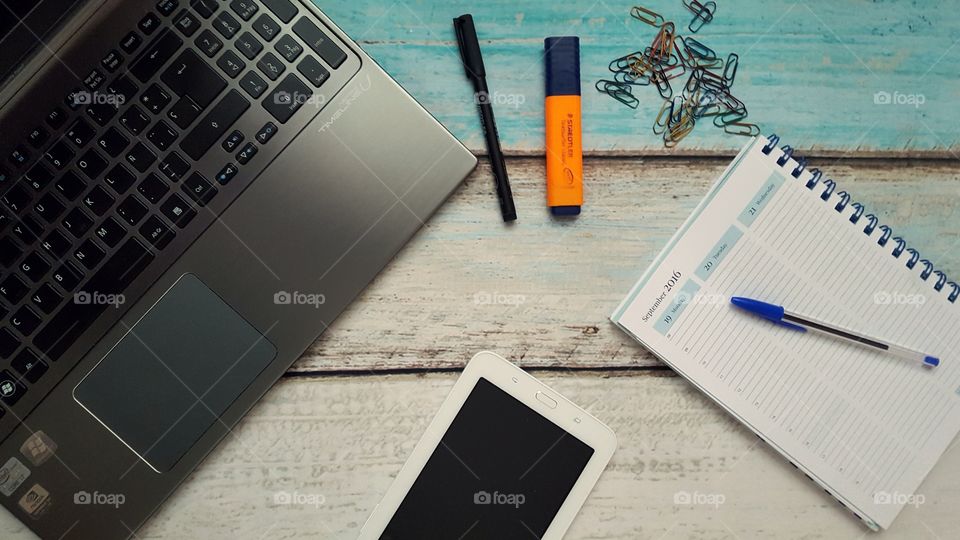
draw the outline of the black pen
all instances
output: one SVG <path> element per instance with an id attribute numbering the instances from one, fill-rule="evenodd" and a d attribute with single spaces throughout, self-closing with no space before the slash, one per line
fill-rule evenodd
<path id="1" fill-rule="evenodd" d="M 475 99 L 479 110 L 491 164 L 496 183 L 497 193 L 504 222 L 516 221 L 517 216 L 503 154 L 501 148 L 489 92 L 486 81 L 484 65 L 472 15 L 466 14 L 453 20 L 463 64 L 468 78 L 472 80 L 475 90 Z"/>

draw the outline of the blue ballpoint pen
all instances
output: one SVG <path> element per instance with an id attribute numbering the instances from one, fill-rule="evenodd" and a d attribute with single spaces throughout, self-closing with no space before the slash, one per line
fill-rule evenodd
<path id="1" fill-rule="evenodd" d="M 730 302 L 735 306 L 753 314 L 783 326 L 802 332 L 810 331 L 831 336 L 861 345 L 876 350 L 881 350 L 899 358 L 914 361 L 929 367 L 937 367 L 940 363 L 939 358 L 863 335 L 851 330 L 838 328 L 827 323 L 819 321 L 787 311 L 784 307 L 752 299 L 740 297 L 733 297 Z"/>

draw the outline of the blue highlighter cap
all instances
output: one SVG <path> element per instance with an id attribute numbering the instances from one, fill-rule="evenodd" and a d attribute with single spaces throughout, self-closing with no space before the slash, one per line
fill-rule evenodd
<path id="1" fill-rule="evenodd" d="M 567 95 L 581 95 L 580 72 L 580 51 L 579 38 L 575 36 L 563 36 L 545 38 L 545 62 L 546 96 Z"/>

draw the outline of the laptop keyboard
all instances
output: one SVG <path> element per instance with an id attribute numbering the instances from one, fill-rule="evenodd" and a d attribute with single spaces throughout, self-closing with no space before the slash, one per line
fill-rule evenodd
<path id="1" fill-rule="evenodd" d="M 82 77 L 82 84 L 66 95 L 61 105 L 40 113 L 36 128 L 0 164 L 0 186 L 9 185 L 0 202 L 0 402 L 11 408 L 35 385 L 49 378 L 51 362 L 76 363 L 63 355 L 105 311 L 119 305 L 127 288 L 178 238 L 183 249 L 204 230 L 196 220 L 214 200 L 237 197 L 239 190 L 229 191 L 230 183 L 259 152 L 269 149 L 271 141 L 348 58 L 344 50 L 291 0 L 191 0 L 161 0 Z M 260 107 L 271 118 L 254 131 L 237 129 L 240 120 Z M 196 171 L 195 164 L 215 149 L 226 158 L 216 173 Z M 110 99 L 91 99 L 99 94 Z"/>

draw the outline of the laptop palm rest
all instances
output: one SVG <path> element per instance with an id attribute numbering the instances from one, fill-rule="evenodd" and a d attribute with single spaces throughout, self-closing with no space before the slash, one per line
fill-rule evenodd
<path id="1" fill-rule="evenodd" d="M 127 333 L 74 390 L 74 399 L 157 472 L 168 472 L 276 356 L 277 348 L 194 275 L 185 273 Z"/>

